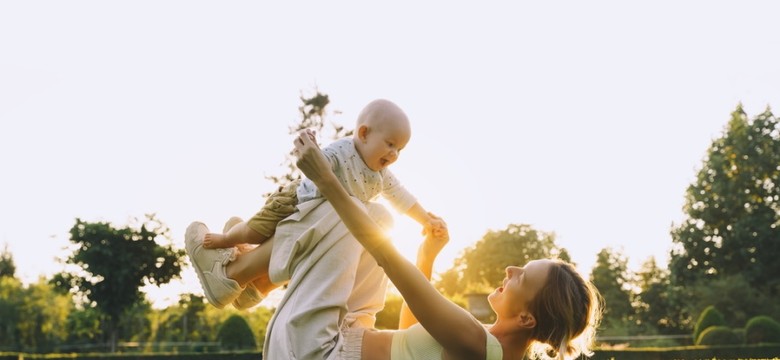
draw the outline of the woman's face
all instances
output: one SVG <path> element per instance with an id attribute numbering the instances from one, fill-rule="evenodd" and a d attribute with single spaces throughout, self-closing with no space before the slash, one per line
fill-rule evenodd
<path id="1" fill-rule="evenodd" d="M 527 310 L 527 307 L 547 281 L 549 271 L 554 262 L 544 259 L 542 260 L 534 260 L 528 263 L 523 268 L 512 266 L 506 268 L 506 276 L 501 286 L 497 288 L 488 297 L 489 302 L 499 318 L 504 317 L 510 317 Z"/>

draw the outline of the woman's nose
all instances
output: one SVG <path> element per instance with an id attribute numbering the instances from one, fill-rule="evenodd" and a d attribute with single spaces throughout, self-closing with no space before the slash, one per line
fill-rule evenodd
<path id="1" fill-rule="evenodd" d="M 522 271 L 522 269 L 516 266 L 508 266 L 506 269 L 507 278 L 508 277 L 512 277 L 512 275 L 518 272 Z"/>

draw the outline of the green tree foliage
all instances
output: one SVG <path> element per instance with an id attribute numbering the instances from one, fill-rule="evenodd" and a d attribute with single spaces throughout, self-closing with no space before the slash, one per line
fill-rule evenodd
<path id="1" fill-rule="evenodd" d="M 157 317 L 153 322 L 158 325 L 153 331 L 152 339 L 158 342 L 202 342 L 215 341 L 218 328 L 210 326 L 205 313 L 206 305 L 205 301 L 203 297 L 191 294 L 182 294 L 178 303 L 160 311 Z"/>
<path id="2" fill-rule="evenodd" d="M 519 225 L 511 224 L 504 230 L 487 232 L 474 246 L 467 248 L 461 256 L 455 260 L 454 267 L 444 273 L 437 287 L 449 296 L 471 292 L 488 291 L 500 285 L 505 276 L 505 267 L 510 266 L 522 266 L 533 259 L 557 257 L 561 254 L 568 254 L 556 245 L 554 233 L 548 233 L 536 230 L 532 226 L 524 224 Z"/>
<path id="3" fill-rule="evenodd" d="M 164 342 L 190 342 L 195 343 L 191 348 L 179 347 L 179 351 L 193 351 L 198 352 L 206 350 L 204 342 L 217 342 L 219 330 L 232 315 L 240 315 L 247 321 L 255 339 L 264 339 L 267 325 L 273 314 L 273 310 L 261 305 L 248 310 L 240 311 L 232 308 L 218 309 L 212 306 L 207 306 L 204 297 L 191 294 L 182 294 L 178 303 L 161 310 L 152 310 L 148 316 L 152 324 L 149 340 L 157 343 Z M 146 351 L 167 351 L 171 349 L 150 347 Z"/>
<path id="4" fill-rule="evenodd" d="M 671 231 L 674 247 L 670 264 L 672 281 L 681 286 L 687 286 L 701 279 L 708 280 L 727 274 L 742 274 L 752 286 L 778 296 L 780 267 L 780 240 L 780 187 L 780 131 L 776 117 L 768 109 L 750 121 L 740 105 L 734 112 L 722 136 L 714 140 L 708 151 L 695 182 L 687 188 L 684 210 L 688 217 Z"/>
<path id="5" fill-rule="evenodd" d="M 120 318 L 117 335 L 118 341 L 134 342 L 145 341 L 151 337 L 151 321 L 149 316 L 152 312 L 151 303 L 144 299 L 134 304 L 125 311 Z"/>
<path id="6" fill-rule="evenodd" d="M 378 329 L 398 329 L 400 318 L 400 312 L 403 301 L 403 297 L 395 295 L 391 295 L 386 298 L 383 310 L 377 313 L 375 327 Z"/>
<path id="7" fill-rule="evenodd" d="M 218 332 L 217 339 L 221 343 L 222 349 L 229 350 L 233 350 L 256 349 L 257 347 L 254 335 L 246 319 L 239 314 L 232 315 L 223 323 Z"/>
<path id="8" fill-rule="evenodd" d="M 685 313 L 698 314 L 706 307 L 712 305 L 721 311 L 725 320 L 725 325 L 735 328 L 741 327 L 752 317 L 760 315 L 780 316 L 780 309 L 776 298 L 750 285 L 745 277 L 741 274 L 730 274 L 705 283 L 693 284 L 683 288 L 683 294 L 687 300 L 684 305 Z"/>
<path id="9" fill-rule="evenodd" d="M 679 326 L 679 320 L 676 315 L 679 311 L 680 306 L 671 292 L 669 284 L 669 274 L 667 270 L 659 268 L 654 257 L 651 257 L 642 264 L 641 268 L 636 275 L 636 284 L 639 291 L 635 298 L 633 303 L 637 316 L 638 322 L 647 327 L 651 327 L 663 334 L 670 334 L 675 333 Z"/>
<path id="10" fill-rule="evenodd" d="M 757 316 L 750 319 L 745 326 L 745 336 L 747 344 L 770 343 L 780 343 L 780 324 L 772 318 L 768 316 Z"/>
<path id="11" fill-rule="evenodd" d="M 684 315 L 687 303 L 687 299 L 679 292 L 670 286 L 668 270 L 658 266 L 654 257 L 650 257 L 642 264 L 640 270 L 634 275 L 634 289 L 639 292 L 633 295 L 632 305 L 635 311 L 637 332 L 641 335 L 680 335 L 692 332 L 689 317 Z M 677 340 L 667 339 L 650 339 L 642 342 L 632 342 L 632 346 L 664 347 L 681 345 Z"/>
<path id="12" fill-rule="evenodd" d="M 331 132 L 331 138 L 335 140 L 352 134 L 352 130 L 347 131 L 344 127 L 326 119 L 327 111 L 326 109 L 330 102 L 328 95 L 321 93 L 317 88 L 314 95 L 308 96 L 301 95 L 300 99 L 302 103 L 298 108 L 300 119 L 297 123 L 289 128 L 289 134 L 295 134 L 305 129 L 315 130 L 318 137 L 322 137 L 324 131 L 328 128 Z M 282 166 L 287 169 L 285 174 L 278 176 L 268 176 L 267 178 L 281 187 L 296 179 L 301 178 L 301 173 L 295 164 L 295 157 L 290 146 L 290 152 L 286 155 Z"/>
<path id="13" fill-rule="evenodd" d="M 457 294 L 461 294 L 464 289 L 461 288 L 460 279 L 461 274 L 458 271 L 456 267 L 454 267 L 440 274 L 439 279 L 435 281 L 435 285 L 439 292 L 448 296 L 451 298 Z"/>
<path id="14" fill-rule="evenodd" d="M 598 253 L 596 262 L 590 274 L 590 279 L 604 298 L 605 305 L 602 316 L 601 329 L 604 335 L 624 335 L 633 331 L 629 329 L 633 324 L 631 323 L 634 317 L 634 310 L 632 306 L 632 297 L 630 286 L 631 279 L 627 267 L 627 258 L 619 252 L 609 248 L 605 248 Z"/>
<path id="15" fill-rule="evenodd" d="M 20 350 L 19 333 L 17 329 L 17 325 L 20 319 L 20 307 L 24 300 L 24 291 L 21 281 L 13 277 L 0 276 L 0 351 L 16 351 Z"/>
<path id="16" fill-rule="evenodd" d="M 181 310 L 181 315 L 180 324 L 181 334 L 179 335 L 180 341 L 207 341 L 207 334 L 204 334 L 205 326 L 202 322 L 200 317 L 205 309 L 206 305 L 205 297 L 189 294 L 182 294 L 178 303 Z"/>
<path id="17" fill-rule="evenodd" d="M 261 344 L 265 338 L 266 334 L 267 325 L 273 315 L 274 310 L 261 305 L 262 306 L 257 306 L 247 312 L 242 312 L 242 314 L 246 319 L 250 326 L 250 328 L 254 330 L 255 338 L 258 339 Z"/>
<path id="18" fill-rule="evenodd" d="M 24 287 L 19 280 L 12 277 L 0 277 L 0 350 L 10 350 L 34 352 L 44 352 L 53 350 L 67 339 L 67 319 L 72 308 L 72 301 L 70 297 L 56 292 L 49 283 L 41 279 L 37 282 Z"/>
<path id="19" fill-rule="evenodd" d="M 19 321 L 16 327 L 19 329 L 20 339 L 23 348 L 43 352 L 47 352 L 52 350 L 67 338 L 66 325 L 69 313 L 72 308 L 72 299 L 68 296 L 57 293 L 45 279 L 41 278 L 37 283 L 30 284 L 24 293 L 24 300 L 20 307 Z"/>
<path id="20" fill-rule="evenodd" d="M 15 277 L 16 267 L 12 255 L 8 249 L 8 245 L 6 243 L 2 252 L 0 252 L 0 277 Z"/>
<path id="21" fill-rule="evenodd" d="M 741 341 L 738 335 L 729 327 L 721 325 L 722 326 L 711 326 L 705 329 L 697 340 L 696 345 L 710 346 L 719 345 L 734 345 L 741 344 Z"/>
<path id="22" fill-rule="evenodd" d="M 95 308 L 74 307 L 67 318 L 66 324 L 66 328 L 68 335 L 66 342 L 70 347 L 66 350 L 75 350 L 81 345 L 85 345 L 103 342 L 104 333 L 101 327 L 101 313 Z"/>
<path id="23" fill-rule="evenodd" d="M 149 283 L 157 285 L 165 284 L 180 274 L 183 261 L 184 251 L 173 247 L 167 228 L 152 215 L 148 215 L 145 222 L 138 227 L 128 226 L 119 229 L 106 222 L 89 223 L 78 219 L 70 231 L 71 241 L 78 246 L 73 254 L 67 259 L 68 263 L 79 266 L 82 271 L 75 273 L 62 273 L 55 276 L 54 282 L 61 287 L 74 288 L 86 298 L 89 306 L 94 306 L 105 315 L 113 351 L 115 352 L 119 323 L 123 314 L 144 299 L 141 287 Z M 158 240 L 167 238 L 169 245 L 158 245 Z"/>

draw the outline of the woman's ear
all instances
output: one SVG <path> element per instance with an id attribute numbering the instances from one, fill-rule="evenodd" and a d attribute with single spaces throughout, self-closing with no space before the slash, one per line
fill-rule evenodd
<path id="1" fill-rule="evenodd" d="M 360 125 L 358 129 L 357 130 L 358 139 L 363 142 L 365 143 L 369 132 L 369 129 L 367 125 Z"/>
<path id="2" fill-rule="evenodd" d="M 522 312 L 522 313 L 518 315 L 517 319 L 518 325 L 523 328 L 531 329 L 535 327 L 536 326 L 536 322 L 535 317 L 531 314 L 527 312 Z"/>

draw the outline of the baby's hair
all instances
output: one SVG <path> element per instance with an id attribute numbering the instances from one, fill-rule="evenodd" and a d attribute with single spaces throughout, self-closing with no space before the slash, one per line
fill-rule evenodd
<path id="1" fill-rule="evenodd" d="M 399 115 L 408 122 L 406 115 L 402 109 L 396 104 L 389 100 L 383 99 L 376 99 L 367 104 L 361 111 L 357 118 L 356 130 L 362 125 L 368 125 L 373 122 L 383 118 L 393 118 L 398 119 Z M 393 116 L 388 116 L 389 114 L 393 114 Z"/>
<path id="2" fill-rule="evenodd" d="M 553 265 L 550 269 L 546 283 L 531 302 L 530 308 L 537 321 L 532 336 L 535 341 L 530 350 L 531 358 L 557 358 L 562 360 L 568 357 L 573 358 L 583 354 L 587 356 L 592 356 L 591 347 L 596 328 L 600 319 L 602 304 L 602 299 L 596 288 L 588 281 L 583 278 L 571 264 L 560 260 L 554 260 Z"/>

